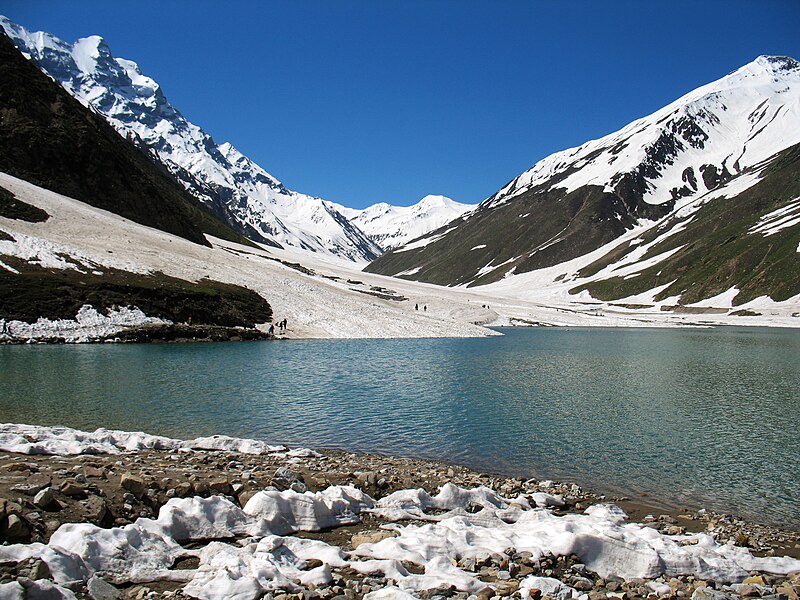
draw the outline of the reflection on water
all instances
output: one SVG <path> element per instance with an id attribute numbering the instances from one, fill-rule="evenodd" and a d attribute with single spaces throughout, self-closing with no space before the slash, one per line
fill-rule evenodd
<path id="1" fill-rule="evenodd" d="M 0 347 L 0 417 L 1 421 L 139 430 L 180 438 L 219 433 L 291 444 L 438 458 L 492 471 L 569 480 L 623 492 L 643 491 L 676 502 L 708 506 L 764 520 L 796 524 L 800 489 L 800 442 L 797 435 L 800 396 L 800 336 L 796 331 L 755 329 L 675 330 L 550 329 L 504 329 L 505 336 L 485 339 L 287 341 L 276 343 Z"/>

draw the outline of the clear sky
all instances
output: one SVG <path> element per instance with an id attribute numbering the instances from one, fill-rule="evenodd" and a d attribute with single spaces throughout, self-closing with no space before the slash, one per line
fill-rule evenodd
<path id="1" fill-rule="evenodd" d="M 182 1 L 1 0 L 0 12 L 29 29 L 48 31 L 68 41 L 98 33 L 105 38 L 115 56 L 137 61 L 143 72 L 158 81 L 171 103 L 220 142 L 229 141 L 292 189 L 358 208 L 381 201 L 408 206 L 428 194 L 443 194 L 462 202 L 478 203 L 546 155 L 601 136 L 655 110 L 700 85 L 716 79 L 765 53 L 800 57 L 800 0 L 792 0 L 486 1 L 459 0 Z"/>

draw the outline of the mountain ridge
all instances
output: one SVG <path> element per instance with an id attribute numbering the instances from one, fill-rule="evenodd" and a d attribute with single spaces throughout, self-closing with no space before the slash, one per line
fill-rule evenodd
<path id="1" fill-rule="evenodd" d="M 101 36 L 83 37 L 71 45 L 45 32 L 33 33 L 1 16 L 0 24 L 22 52 L 82 103 L 104 116 L 121 135 L 136 144 L 147 148 L 182 185 L 232 227 L 253 240 L 279 247 L 286 245 L 363 262 L 376 257 L 381 250 L 351 223 L 319 198 L 292 191 L 228 143 L 217 145 L 211 136 L 183 116 L 167 99 L 160 85 L 142 72 L 134 61 L 114 57 Z"/>
<path id="2" fill-rule="evenodd" d="M 418 202 L 409 206 L 397 206 L 382 202 L 377 203 L 362 209 L 351 209 L 334 203 L 334 208 L 349 219 L 385 251 L 398 247 L 431 231 L 436 229 L 474 209 L 477 205 L 458 203 L 448 197 L 440 195 L 427 195 Z"/>
<path id="3" fill-rule="evenodd" d="M 460 221 L 383 255 L 367 267 L 367 271 L 447 285 L 484 285 L 564 264 L 563 277 L 578 276 L 569 265 L 642 226 L 655 227 L 679 209 L 691 215 L 708 202 L 719 202 L 723 192 L 740 194 L 763 177 L 777 177 L 767 166 L 800 141 L 800 65 L 793 58 L 762 56 L 716 81 L 696 89 L 650 115 L 635 120 L 618 131 L 546 157 L 501 188 Z M 736 283 L 745 273 L 724 279 Z M 551 279 L 540 283 L 547 286 L 559 283 Z M 688 287 L 677 295 L 688 292 L 687 299 L 694 297 Z M 603 298 L 610 299 L 614 294 L 606 292 Z M 759 290 L 769 294 L 769 285 Z"/>

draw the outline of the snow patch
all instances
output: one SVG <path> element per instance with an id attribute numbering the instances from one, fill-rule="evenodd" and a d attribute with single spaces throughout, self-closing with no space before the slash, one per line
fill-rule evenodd
<path id="1" fill-rule="evenodd" d="M 784 229 L 800 224 L 800 196 L 791 201 L 786 205 L 761 217 L 756 225 L 747 232 L 751 234 L 758 233 L 766 237 L 770 236 Z"/>
<path id="2" fill-rule="evenodd" d="M 745 548 L 717 544 L 708 534 L 666 535 L 642 524 L 630 523 L 619 508 L 611 504 L 593 505 L 581 514 L 556 515 L 542 506 L 561 501 L 557 496 L 504 498 L 486 487 L 467 489 L 446 483 L 434 497 L 422 490 L 400 490 L 378 501 L 351 486 L 331 486 L 319 493 L 265 490 L 252 497 L 243 509 L 224 497 L 170 499 L 161 509 L 157 519 L 141 518 L 129 525 L 106 529 L 90 524 L 63 524 L 47 543 L 0 545 L 0 561 L 19 561 L 38 556 L 48 565 L 57 586 L 71 586 L 102 573 L 118 585 L 155 580 L 187 581 L 186 593 L 209 600 L 233 597 L 255 598 L 272 589 L 298 590 L 297 580 L 303 585 L 330 583 L 332 568 L 349 567 L 362 573 L 381 573 L 394 581 L 397 588 L 407 594 L 444 585 L 474 594 L 488 585 L 456 566 L 458 560 L 507 551 L 529 552 L 535 561 L 546 555 L 577 555 L 587 568 L 603 577 L 617 576 L 627 580 L 685 575 L 722 582 L 739 581 L 752 570 L 784 574 L 800 569 L 800 561 L 787 557 L 756 558 Z M 359 522 L 361 514 L 371 512 L 393 520 L 389 527 L 395 535 L 375 543 L 363 543 L 351 554 L 320 541 L 291 537 L 289 533 L 312 531 Z M 534 587 L 563 600 L 576 596 L 563 582 L 544 578 L 527 578 L 521 587 L 523 598 Z M 67 436 L 72 429 L 4 425 L 1 430 Z M 153 444 L 172 441 L 139 433 L 105 432 L 126 439 Z M 200 558 L 197 570 L 173 570 L 176 559 L 190 556 Z M 409 561 L 425 569 L 422 574 L 411 573 L 401 561 Z M 181 544 L 189 541 L 206 542 L 200 550 L 185 549 Z M 243 538 L 239 546 L 217 541 L 233 537 Z M 311 558 L 323 563 L 311 570 L 304 569 Z M 399 524 L 410 519 L 426 524 Z M 372 598 L 392 597 L 383 592 Z"/>
<path id="3" fill-rule="evenodd" d="M 171 325 L 172 321 L 147 316 L 136 307 L 109 308 L 105 316 L 89 305 L 84 305 L 79 310 L 74 319 L 65 319 L 51 320 L 47 318 L 39 318 L 34 324 L 16 320 L 7 321 L 0 318 L 0 340 L 30 341 L 58 339 L 70 343 L 83 343 L 104 338 L 115 334 L 132 327 L 159 325 Z"/>

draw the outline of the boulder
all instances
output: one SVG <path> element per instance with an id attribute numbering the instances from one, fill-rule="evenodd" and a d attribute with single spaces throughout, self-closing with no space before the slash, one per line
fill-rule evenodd
<path id="1" fill-rule="evenodd" d="M 145 493 L 147 489 L 147 484 L 142 478 L 134 475 L 128 472 L 122 474 L 120 483 L 121 487 L 129 491 L 137 498 L 141 498 Z"/>

